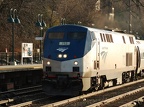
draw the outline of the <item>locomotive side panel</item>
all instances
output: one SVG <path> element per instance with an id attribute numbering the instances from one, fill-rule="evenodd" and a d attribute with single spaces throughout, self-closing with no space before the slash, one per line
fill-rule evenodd
<path id="1" fill-rule="evenodd" d="M 142 73 L 143 75 L 144 71 L 144 41 L 142 40 L 138 40 L 135 42 L 137 42 L 138 52 L 139 50 L 138 56 L 138 60 L 139 64 L 138 67 L 139 65 L 138 73 Z"/>
<path id="2" fill-rule="evenodd" d="M 83 78 L 82 78 L 85 88 L 84 86 L 83 90 L 88 90 L 90 87 L 91 81 L 91 77 L 101 76 L 105 76 L 107 80 L 110 80 L 117 79 L 118 82 L 116 83 L 121 84 L 122 82 L 122 73 L 125 72 L 130 71 L 134 71 L 136 66 L 136 56 L 135 47 L 134 43 L 130 43 L 129 38 L 130 37 L 124 34 L 122 35 L 124 36 L 126 40 L 124 41 L 127 43 L 124 43 L 121 35 L 119 34 L 114 34 L 109 32 L 109 35 L 113 35 L 113 41 L 100 41 L 100 34 L 105 35 L 108 33 L 106 32 L 95 32 L 95 39 L 93 44 L 90 45 L 93 45 L 90 50 L 84 57 L 83 68 L 84 66 L 83 73 Z M 88 40 L 86 44 L 90 44 Z M 135 40 L 134 37 L 133 39 Z M 96 66 L 97 68 L 94 67 Z M 100 48 L 97 48 L 98 47 Z M 100 50 L 97 50 L 98 49 Z M 97 58 L 98 57 L 100 58 Z"/>

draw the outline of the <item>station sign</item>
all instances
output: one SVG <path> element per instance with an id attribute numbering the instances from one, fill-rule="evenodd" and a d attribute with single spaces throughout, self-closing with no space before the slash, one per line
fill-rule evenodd
<path id="1" fill-rule="evenodd" d="M 35 40 L 43 40 L 43 37 L 35 37 Z"/>
<path id="2" fill-rule="evenodd" d="M 23 58 L 30 58 L 31 60 L 31 64 L 33 61 L 33 43 L 22 43 L 22 48 L 21 52 L 22 50 L 21 54 L 22 53 L 21 57 L 22 55 L 21 59 L 22 65 L 23 63 Z"/>

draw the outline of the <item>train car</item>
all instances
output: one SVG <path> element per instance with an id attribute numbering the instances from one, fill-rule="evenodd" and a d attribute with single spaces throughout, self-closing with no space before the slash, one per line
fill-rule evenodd
<path id="1" fill-rule="evenodd" d="M 138 54 L 137 58 L 138 62 L 137 60 L 138 63 L 137 64 L 138 69 L 137 67 L 137 74 L 140 76 L 144 76 L 144 40 L 136 40 L 137 49 L 138 51 L 137 56 Z"/>
<path id="2" fill-rule="evenodd" d="M 82 92 L 86 92 L 103 88 L 109 86 L 113 86 L 127 82 L 132 81 L 136 79 L 137 71 L 139 64 L 138 56 L 139 50 L 137 49 L 136 42 L 134 35 L 116 32 L 114 31 L 104 30 L 76 25 L 62 25 L 56 26 L 51 28 L 47 30 L 44 40 L 43 61 L 43 70 L 44 74 L 42 86 L 44 91 L 49 95 L 77 95 Z"/>

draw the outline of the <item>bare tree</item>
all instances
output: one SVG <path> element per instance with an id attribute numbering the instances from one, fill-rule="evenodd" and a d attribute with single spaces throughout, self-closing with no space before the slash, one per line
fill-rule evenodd
<path id="1" fill-rule="evenodd" d="M 59 13 L 60 18 L 65 18 L 67 23 L 76 24 L 80 21 L 80 23 L 81 21 L 83 25 L 89 25 L 89 23 L 92 23 L 92 19 L 95 11 L 95 4 L 97 0 L 93 0 L 89 1 L 85 0 L 76 0 L 78 1 L 72 0 L 61 0 L 61 3 L 59 4 L 57 12 Z"/>
<path id="2" fill-rule="evenodd" d="M 15 48 L 20 51 L 22 41 L 23 42 L 30 42 L 34 43 L 34 47 L 38 47 L 39 43 L 38 41 L 35 41 L 35 36 L 39 35 L 40 29 L 35 26 L 37 19 L 38 14 L 43 14 L 43 18 L 47 24 L 47 28 L 57 25 L 61 25 L 61 18 L 65 18 L 67 24 L 81 24 L 87 26 L 91 26 L 99 28 L 103 28 L 106 26 L 115 28 L 119 28 L 123 30 L 128 30 L 130 16 L 129 13 L 131 13 L 132 20 L 131 21 L 133 33 L 138 32 L 139 36 L 144 34 L 143 28 L 144 30 L 144 1 L 142 0 L 100 0 L 100 10 L 96 10 L 96 4 L 98 0 L 0 0 L 0 37 L 1 39 L 0 44 L 1 46 L 0 51 L 4 51 L 6 47 L 10 50 L 11 46 L 11 33 L 12 31 L 11 24 L 7 22 L 7 20 L 9 16 L 9 12 L 11 8 L 15 8 L 17 9 L 17 13 L 21 22 L 21 24 L 17 25 L 15 25 Z M 113 21 L 109 20 L 109 16 L 112 12 L 112 8 L 114 8 L 114 19 Z M 129 4 L 129 1 L 131 1 L 131 4 Z"/>

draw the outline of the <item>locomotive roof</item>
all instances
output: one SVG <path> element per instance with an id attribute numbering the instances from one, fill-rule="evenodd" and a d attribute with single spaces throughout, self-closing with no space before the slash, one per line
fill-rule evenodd
<path id="1" fill-rule="evenodd" d="M 61 25 L 52 27 L 47 30 L 50 32 L 55 31 L 55 30 L 59 31 L 64 30 L 68 27 L 73 27 L 71 28 L 77 31 L 87 31 L 87 30 L 96 32 L 100 32 L 101 34 L 101 32 L 105 33 L 114 34 L 121 34 L 129 36 L 133 36 L 135 35 L 125 33 L 121 31 L 110 30 L 104 29 L 93 28 L 85 26 L 79 25 L 69 24 L 65 24 L 67 25 Z M 67 31 L 69 30 L 71 29 L 67 29 Z"/>

